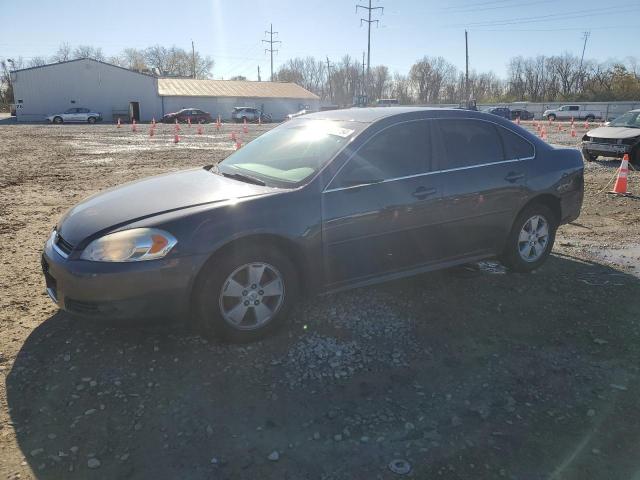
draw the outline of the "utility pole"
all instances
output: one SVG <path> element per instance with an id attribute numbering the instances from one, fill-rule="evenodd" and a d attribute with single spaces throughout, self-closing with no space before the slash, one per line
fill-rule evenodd
<path id="1" fill-rule="evenodd" d="M 371 24 L 374 23 L 379 24 L 379 20 L 372 20 L 372 11 L 377 10 L 381 10 L 382 14 L 384 11 L 384 7 L 372 7 L 371 0 L 368 1 L 368 6 L 356 5 L 356 14 L 358 11 L 358 7 L 368 11 L 368 19 L 360 18 L 360 26 L 365 21 L 368 25 L 368 31 L 367 54 L 367 74 L 366 79 L 370 78 L 369 77 L 370 71 L 370 57 L 371 35 Z"/>
<path id="2" fill-rule="evenodd" d="M 192 76 L 194 80 L 196 77 L 196 70 L 195 53 L 195 49 L 193 39 L 192 42 Z"/>
<path id="3" fill-rule="evenodd" d="M 260 68 L 259 64 L 257 67 L 258 81 L 261 81 Z"/>
<path id="4" fill-rule="evenodd" d="M 586 47 L 586 45 L 591 33 L 590 31 L 584 31 L 583 34 L 584 41 L 582 53 L 581 57 L 579 70 L 580 74 L 580 78 L 581 88 L 583 87 L 584 81 L 584 76 L 582 68 L 583 68 L 583 63 Z"/>
<path id="5" fill-rule="evenodd" d="M 365 97 L 366 93 L 365 92 L 365 53 L 363 50 L 362 63 L 362 72 L 361 93 L 361 99 L 359 103 L 363 106 L 365 105 Z"/>
<path id="6" fill-rule="evenodd" d="M 466 64 L 465 71 L 465 102 L 466 102 L 470 99 L 469 96 L 470 95 L 469 88 L 469 65 L 468 42 L 468 33 L 466 29 L 465 31 L 465 53 L 466 61 L 465 66 Z"/>
<path id="7" fill-rule="evenodd" d="M 327 71 L 327 78 L 329 90 L 329 100 L 332 101 L 332 93 L 331 76 L 331 72 L 330 68 L 331 68 L 330 62 L 328 56 L 326 57 Z"/>
<path id="8" fill-rule="evenodd" d="M 278 32 L 274 32 L 272 24 L 270 24 L 270 30 L 264 33 L 270 35 L 269 40 L 263 40 L 261 41 L 270 45 L 268 49 L 265 49 L 265 53 L 268 52 L 270 53 L 270 59 L 271 67 L 270 74 L 271 72 L 270 81 L 273 81 L 273 53 L 278 51 L 276 48 L 274 51 L 273 44 L 276 43 L 283 43 L 278 40 L 273 40 L 273 36 L 278 34 Z"/>

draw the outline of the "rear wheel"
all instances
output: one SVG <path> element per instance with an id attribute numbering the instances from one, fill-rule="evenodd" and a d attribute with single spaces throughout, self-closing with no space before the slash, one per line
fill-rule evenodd
<path id="1" fill-rule="evenodd" d="M 504 252 L 501 256 L 501 260 L 510 270 L 518 272 L 530 272 L 540 267 L 546 260 L 552 250 L 558 225 L 558 221 L 555 215 L 549 208 L 542 204 L 534 204 L 527 207 L 517 216 L 507 240 Z"/>
<path id="2" fill-rule="evenodd" d="M 94 117 L 89 117 L 88 120 L 87 120 L 89 124 L 95 124 L 96 122 L 96 118 Z"/>
<path id="3" fill-rule="evenodd" d="M 274 331 L 283 324 L 297 295 L 297 274 L 290 260 L 277 250 L 265 248 L 243 248 L 218 257 L 205 266 L 196 286 L 195 295 L 195 311 L 197 326 L 204 337 L 216 336 L 232 342 L 250 342 L 261 338 Z"/>
<path id="4" fill-rule="evenodd" d="M 596 118 L 592 115 L 587 115 L 585 118 L 586 121 L 589 122 L 593 122 L 595 119 Z"/>
<path id="5" fill-rule="evenodd" d="M 551 121 L 555 121 L 556 119 L 556 115 L 554 114 L 549 114 L 547 117 L 547 119 Z"/>

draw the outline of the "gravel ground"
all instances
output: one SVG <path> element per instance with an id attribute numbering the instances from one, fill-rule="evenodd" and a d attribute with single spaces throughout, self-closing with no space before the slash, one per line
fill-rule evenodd
<path id="1" fill-rule="evenodd" d="M 582 217 L 559 231 L 555 252 L 545 266 L 531 275 L 507 274 L 498 263 L 483 262 L 373 287 L 304 300 L 294 309 L 289 328 L 262 342 L 241 346 L 208 342 L 174 325 L 127 326 L 76 320 L 56 310 L 44 293 L 38 257 L 49 230 L 61 213 L 84 197 L 120 183 L 150 175 L 219 161 L 234 149 L 229 135 L 242 129 L 226 124 L 219 133 L 209 124 L 202 136 L 184 126 L 180 143 L 174 145 L 171 126 L 162 126 L 152 139 L 145 124 L 137 133 L 110 125 L 84 126 L 0 125 L 3 148 L 0 165 L 0 292 L 0 476 L 7 479 L 240 478 L 351 479 L 355 478 L 540 479 L 636 479 L 640 446 L 638 343 L 640 336 L 640 202 L 639 197 L 616 197 L 602 194 L 620 162 L 603 160 L 586 165 L 586 195 Z M 550 143 L 575 146 L 585 129 L 579 124 L 576 139 L 555 125 L 547 126 Z M 242 141 L 248 141 L 271 127 L 252 125 Z M 640 174 L 631 172 L 631 190 L 639 195 Z"/>

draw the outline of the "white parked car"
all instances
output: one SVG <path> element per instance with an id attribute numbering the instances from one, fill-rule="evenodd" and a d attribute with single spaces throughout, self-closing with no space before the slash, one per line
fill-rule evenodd
<path id="1" fill-rule="evenodd" d="M 549 109 L 544 111 L 543 117 L 553 121 L 557 119 L 562 120 L 568 120 L 572 118 L 575 120 L 580 120 L 593 121 L 597 119 L 602 119 L 602 112 L 593 110 L 587 110 L 583 105 L 564 105 L 556 109 Z"/>
<path id="2" fill-rule="evenodd" d="M 87 108 L 70 108 L 64 112 L 48 115 L 46 118 L 48 122 L 58 124 L 69 122 L 89 123 L 92 124 L 103 120 L 101 113 L 93 111 Z"/>

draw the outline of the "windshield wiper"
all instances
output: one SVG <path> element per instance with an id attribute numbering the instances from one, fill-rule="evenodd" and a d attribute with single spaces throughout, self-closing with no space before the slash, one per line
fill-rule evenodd
<path id="1" fill-rule="evenodd" d="M 254 177 L 239 173 L 233 173 L 219 172 L 224 176 L 230 178 L 248 183 L 256 184 L 257 185 L 264 186 L 267 184 L 261 180 Z"/>

